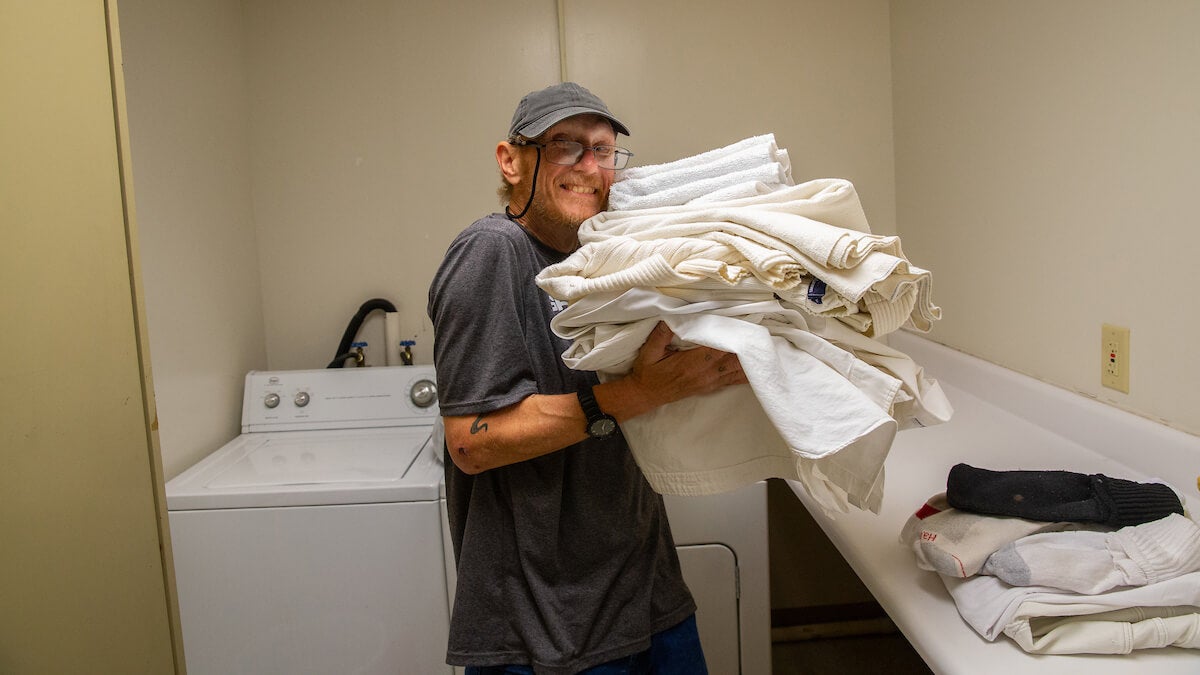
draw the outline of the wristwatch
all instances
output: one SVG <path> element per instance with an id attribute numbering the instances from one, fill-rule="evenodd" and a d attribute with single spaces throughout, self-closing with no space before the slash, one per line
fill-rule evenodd
<path id="1" fill-rule="evenodd" d="M 578 399 L 587 419 L 586 432 L 590 437 L 598 439 L 605 439 L 610 437 L 617 431 L 618 427 L 615 418 L 603 412 L 594 398 L 591 385 L 577 392 Z"/>

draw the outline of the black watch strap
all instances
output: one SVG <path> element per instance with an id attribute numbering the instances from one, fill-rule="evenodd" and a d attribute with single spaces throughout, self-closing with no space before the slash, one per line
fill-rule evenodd
<path id="1" fill-rule="evenodd" d="M 596 401 L 590 385 L 583 389 L 579 390 L 577 394 L 581 407 L 587 419 L 586 432 L 591 437 L 601 439 L 611 437 L 617 430 L 617 422 L 613 417 L 604 413 Z"/>

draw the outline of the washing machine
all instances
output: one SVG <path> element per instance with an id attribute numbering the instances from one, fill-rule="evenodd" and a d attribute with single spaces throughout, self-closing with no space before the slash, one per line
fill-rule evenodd
<path id="1" fill-rule="evenodd" d="M 241 435 L 165 485 L 187 671 L 192 675 L 251 673 L 256 675 L 452 673 L 444 662 L 449 612 L 440 494 L 442 475 L 440 438 L 432 438 L 438 412 L 432 366 L 408 366 L 248 373 L 245 381 Z"/>

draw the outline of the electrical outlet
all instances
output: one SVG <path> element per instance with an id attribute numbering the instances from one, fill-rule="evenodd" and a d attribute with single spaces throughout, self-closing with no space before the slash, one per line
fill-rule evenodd
<path id="1" fill-rule="evenodd" d="M 1125 393 L 1129 393 L 1130 357 L 1130 332 L 1128 328 L 1124 327 L 1102 324 L 1102 342 L 1101 385 Z"/>

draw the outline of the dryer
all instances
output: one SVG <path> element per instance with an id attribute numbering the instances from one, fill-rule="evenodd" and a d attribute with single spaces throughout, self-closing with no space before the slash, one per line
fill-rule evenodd
<path id="1" fill-rule="evenodd" d="M 766 481 L 760 481 L 734 491 L 706 496 L 665 496 L 664 499 L 684 578 L 697 604 L 697 624 L 710 673 L 736 675 L 770 675 L 772 671 L 770 624 L 770 593 Z"/>
<path id="2" fill-rule="evenodd" d="M 244 388 L 242 434 L 169 482 L 166 491 L 186 662 L 190 674 L 451 673 L 444 662 L 449 620 L 439 489 L 442 481 L 441 444 L 430 439 L 438 414 L 432 367 L 412 366 L 248 373 Z"/>
<path id="3" fill-rule="evenodd" d="M 715 675 L 770 675 L 772 671 L 767 496 L 766 481 L 760 481 L 731 492 L 702 496 L 668 496 L 664 498 L 683 575 L 697 605 L 697 625 L 709 672 Z M 448 598 L 452 606 L 456 583 L 456 576 L 448 526 L 443 512 L 446 571 Z M 462 675 L 463 669 L 455 668 L 456 675 Z"/>

